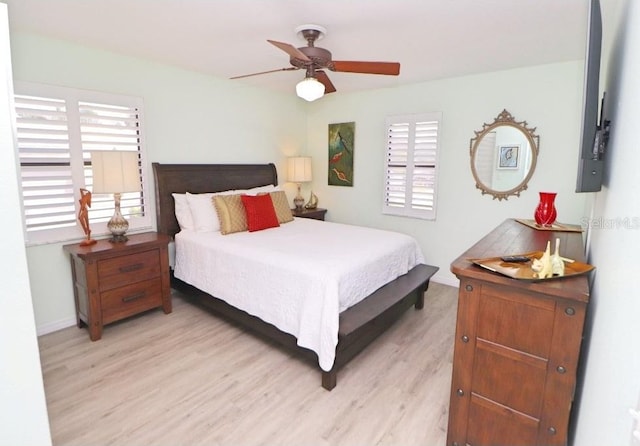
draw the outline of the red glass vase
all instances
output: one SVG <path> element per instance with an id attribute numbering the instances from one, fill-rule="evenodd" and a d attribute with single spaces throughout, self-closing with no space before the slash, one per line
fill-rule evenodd
<path id="1" fill-rule="evenodd" d="M 534 217 L 537 224 L 544 226 L 550 226 L 556 221 L 557 213 L 554 202 L 557 194 L 550 192 L 539 192 L 540 200 L 538 205 L 535 210 Z"/>

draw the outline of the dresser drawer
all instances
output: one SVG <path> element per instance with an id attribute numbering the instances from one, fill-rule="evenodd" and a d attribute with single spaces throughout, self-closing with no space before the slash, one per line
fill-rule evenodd
<path id="1" fill-rule="evenodd" d="M 517 412 L 494 403 L 476 395 L 472 395 L 470 399 L 468 425 L 466 435 L 467 441 L 463 444 L 472 445 L 536 445 L 540 422 L 536 419 Z"/>
<path id="2" fill-rule="evenodd" d="M 538 418 L 540 414 L 547 371 L 547 361 L 541 358 L 525 354 L 509 348 L 478 339 L 476 345 L 476 352 L 473 367 L 473 375 L 471 389 L 473 393 L 479 395 L 504 407 L 508 407 L 533 418 Z"/>
<path id="3" fill-rule="evenodd" d="M 482 339 L 542 358 L 548 358 L 552 339 L 555 314 L 555 304 L 553 300 L 532 296 L 502 287 L 495 287 L 484 283 L 482 287 L 482 295 L 479 305 L 477 336 Z"/>
<path id="4" fill-rule="evenodd" d="M 130 255 L 97 261 L 99 286 L 100 291 L 110 290 L 130 283 L 155 278 L 160 276 L 160 265 L 159 250 L 154 249 Z"/>
<path id="5" fill-rule="evenodd" d="M 162 283 L 160 279 L 153 279 L 131 284 L 126 286 L 101 293 L 101 306 L 103 323 L 106 324 L 162 305 Z"/>

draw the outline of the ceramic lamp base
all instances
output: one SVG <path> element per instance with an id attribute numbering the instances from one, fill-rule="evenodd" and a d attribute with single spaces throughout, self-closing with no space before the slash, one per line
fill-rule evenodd
<path id="1" fill-rule="evenodd" d="M 298 182 L 297 189 L 297 195 L 295 196 L 293 201 L 296 211 L 302 211 L 305 201 L 301 194 L 301 186 Z"/>
<path id="2" fill-rule="evenodd" d="M 119 243 L 126 242 L 128 239 L 125 234 L 129 227 L 129 223 L 122 215 L 120 209 L 120 193 L 114 194 L 115 205 L 115 209 L 114 214 L 111 218 L 107 224 L 107 227 L 112 234 L 112 237 L 108 240 L 113 243 Z"/>

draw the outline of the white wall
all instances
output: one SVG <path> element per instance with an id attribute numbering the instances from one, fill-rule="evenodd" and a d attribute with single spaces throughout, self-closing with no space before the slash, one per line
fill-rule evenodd
<path id="1" fill-rule="evenodd" d="M 428 263 L 439 266 L 440 270 L 433 280 L 456 285 L 457 281 L 449 270 L 450 263 L 469 247 L 506 218 L 532 218 L 539 199 L 538 191 L 554 191 L 558 193 L 556 204 L 559 222 L 579 223 L 584 214 L 585 196 L 575 193 L 582 99 L 583 61 L 575 61 L 443 80 L 403 87 L 349 95 L 329 95 L 308 108 L 308 154 L 313 157 L 314 189 L 320 200 L 320 206 L 328 208 L 327 219 L 343 222 L 399 230 L 413 235 L 421 243 Z M 436 222 L 381 215 L 386 135 L 384 122 L 387 115 L 442 111 L 441 148 Z M 518 197 L 511 197 L 506 201 L 498 201 L 476 189 L 470 167 L 470 140 L 484 123 L 491 123 L 504 108 L 520 121 L 526 120 L 540 137 L 540 150 L 537 167 L 527 190 Z M 355 121 L 354 187 L 327 186 L 327 125 L 331 123 Z"/>
<path id="2" fill-rule="evenodd" d="M 27 34 L 14 33 L 12 49 L 14 79 L 19 80 L 139 96 L 144 99 L 147 160 L 168 163 L 276 163 L 281 183 L 293 199 L 293 185 L 285 184 L 285 158 L 305 151 L 306 125 L 304 103 L 292 95 L 261 91 L 230 80 L 218 79 L 172 67 Z M 75 313 L 69 261 L 64 255 L 61 243 L 29 247 L 27 253 L 35 316 L 39 334 L 75 324 Z M 151 193 L 149 210 L 153 213 L 154 198 Z M 148 182 L 152 192 L 152 175 L 149 169 Z"/>
<path id="3" fill-rule="evenodd" d="M 640 187 L 639 181 L 640 151 L 638 145 L 638 123 L 640 119 L 640 17 L 640 3 L 635 0 L 625 0 L 621 2 L 603 2 L 604 25 L 613 40 L 607 42 L 608 75 L 606 81 L 607 101 L 611 110 L 612 132 L 606 157 L 605 186 L 600 193 L 595 194 L 590 260 L 597 268 L 592 290 L 587 329 L 583 384 L 579 390 L 577 426 L 574 444 L 582 446 L 617 445 L 638 445 L 630 439 L 633 425 L 628 409 L 640 406 L 640 303 L 637 278 L 640 267 L 638 256 L 640 249 Z M 618 27 L 617 17 L 622 20 Z"/>
<path id="4" fill-rule="evenodd" d="M 14 143 L 12 100 L 12 77 L 6 4 L 0 3 L 0 191 L 0 207 L 3 211 L 0 220 L 0 232 L 2 236 L 2 265 L 4 272 L 2 295 L 2 310 L 0 314 L 0 390 L 0 444 L 13 445 L 46 445 L 51 443 L 47 413 L 31 298 L 23 235 Z"/>

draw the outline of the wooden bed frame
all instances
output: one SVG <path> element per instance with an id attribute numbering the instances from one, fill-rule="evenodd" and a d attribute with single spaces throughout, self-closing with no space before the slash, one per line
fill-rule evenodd
<path id="1" fill-rule="evenodd" d="M 333 368 L 329 371 L 322 371 L 322 386 L 329 391 L 337 385 L 337 371 L 395 322 L 411 306 L 422 310 L 424 303 L 424 294 L 428 287 L 430 278 L 439 270 L 438 266 L 418 265 L 406 274 L 383 286 L 359 303 L 340 314 L 338 340 Z M 216 192 L 233 189 L 245 189 L 272 184 L 277 186 L 277 172 L 274 164 L 167 164 L 153 163 L 157 222 L 157 231 L 173 237 L 179 231 L 172 193 L 199 193 Z M 317 355 L 312 351 L 298 346 L 294 336 L 280 331 L 274 326 L 194 287 L 174 277 L 172 272 L 171 283 L 172 287 L 182 292 L 187 298 L 240 325 L 279 344 L 296 351 L 317 365 Z"/>

